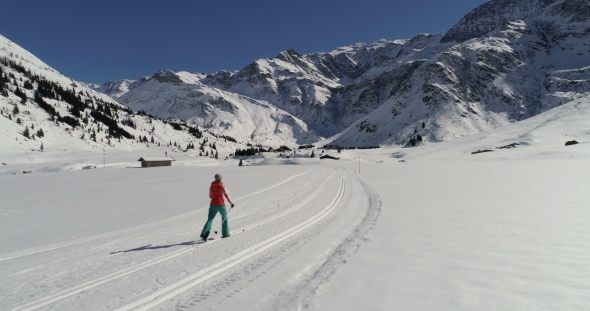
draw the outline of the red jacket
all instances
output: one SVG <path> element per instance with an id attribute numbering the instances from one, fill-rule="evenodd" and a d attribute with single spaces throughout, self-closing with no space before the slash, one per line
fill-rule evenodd
<path id="1" fill-rule="evenodd" d="M 225 205 L 225 203 L 223 197 L 224 196 L 226 197 L 230 204 L 233 204 L 229 195 L 227 191 L 222 182 L 215 181 L 211 183 L 210 191 L 210 195 L 209 195 L 211 199 L 210 206 L 220 206 Z"/>

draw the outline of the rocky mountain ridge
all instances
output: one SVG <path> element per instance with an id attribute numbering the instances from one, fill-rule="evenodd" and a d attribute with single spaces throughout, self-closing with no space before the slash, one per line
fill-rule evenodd
<path id="1" fill-rule="evenodd" d="M 585 74 L 590 63 L 590 8 L 587 0 L 492 0 L 475 9 L 444 34 L 422 34 L 408 40 L 380 41 L 343 47 L 327 53 L 301 54 L 292 49 L 282 52 L 274 58 L 258 60 L 238 71 L 220 71 L 209 75 L 166 72 L 166 79 L 149 78 L 160 83 L 151 85 L 163 96 L 146 95 L 154 91 L 133 86 L 147 83 L 145 78 L 134 82 L 118 82 L 102 86 L 104 92 L 133 109 L 143 109 L 163 117 L 171 115 L 169 102 L 183 102 L 183 115 L 178 117 L 211 127 L 212 131 L 224 131 L 230 128 L 216 125 L 224 122 L 233 124 L 248 123 L 248 135 L 256 134 L 255 128 L 262 128 L 245 115 L 215 113 L 224 109 L 214 104 L 221 98 L 229 102 L 228 97 L 240 98 L 244 106 L 265 105 L 292 117 L 296 124 L 291 133 L 299 132 L 297 137 L 279 137 L 295 143 L 308 143 L 315 139 L 344 146 L 366 146 L 394 144 L 408 145 L 420 135 L 419 143 L 436 142 L 496 128 L 525 119 L 582 96 L 589 91 Z M 205 97 L 164 91 L 184 86 L 212 96 Z M 269 138 L 276 134 L 266 130 L 263 135 Z M 209 110 L 200 108 L 201 104 L 209 105 Z"/>

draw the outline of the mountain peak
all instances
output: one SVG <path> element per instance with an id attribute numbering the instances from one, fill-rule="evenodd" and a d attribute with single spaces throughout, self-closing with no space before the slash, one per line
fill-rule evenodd
<path id="1" fill-rule="evenodd" d="M 280 52 L 276 58 L 287 62 L 292 62 L 294 58 L 300 58 L 303 56 L 297 52 L 293 49 L 288 49 L 288 50 L 281 52 Z"/>
<path id="2" fill-rule="evenodd" d="M 164 70 L 160 70 L 155 73 L 151 78 L 161 83 L 168 83 L 178 85 L 183 83 L 183 82 L 177 74 L 170 70 L 166 69 Z"/>
<path id="3" fill-rule="evenodd" d="M 482 36 L 500 27 L 510 20 L 522 20 L 542 13 L 544 9 L 561 0 L 492 0 L 481 5 L 470 12 L 466 15 L 454 26 L 449 30 L 441 40 L 441 43 L 454 42 L 462 42 Z"/>

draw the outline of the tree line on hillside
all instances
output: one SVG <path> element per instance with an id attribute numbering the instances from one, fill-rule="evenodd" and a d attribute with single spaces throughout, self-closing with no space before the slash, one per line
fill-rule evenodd
<path id="1" fill-rule="evenodd" d="M 263 153 L 261 152 L 266 152 L 268 151 L 263 148 L 259 148 L 249 147 L 250 148 L 243 149 L 237 148 L 234 154 L 236 156 L 253 156 L 259 154 Z"/>
<path id="2" fill-rule="evenodd" d="M 117 138 L 135 139 L 134 135 L 131 134 L 119 126 L 117 111 L 123 111 L 129 113 L 133 113 L 130 109 L 122 106 L 106 102 L 98 97 L 92 97 L 87 93 L 80 92 L 76 93 L 75 88 L 67 89 L 56 83 L 48 80 L 27 70 L 24 66 L 4 57 L 0 59 L 0 64 L 11 68 L 20 73 L 28 79 L 23 84 L 23 88 L 30 90 L 34 90 L 34 99 L 36 104 L 42 109 L 48 113 L 53 121 L 67 124 L 73 128 L 80 127 L 81 123 L 88 124 L 88 116 L 94 118 L 95 122 L 100 122 L 108 127 L 108 133 L 110 137 Z M 14 83 L 16 87 L 14 94 L 21 98 L 21 103 L 25 103 L 27 99 L 27 95 L 19 87 L 13 74 L 6 75 L 4 69 L 0 69 L 0 89 L 4 90 L 8 89 L 7 84 L 10 80 L 11 75 L 14 79 Z M 58 100 L 64 102 L 69 105 L 68 110 L 70 115 L 61 115 L 52 104 L 48 103 L 45 99 Z M 2 95 L 6 95 L 7 92 L 2 91 Z M 81 98 L 84 94 L 86 99 Z M 34 84 L 37 84 L 36 90 Z M 86 110 L 86 114 L 82 113 Z"/>

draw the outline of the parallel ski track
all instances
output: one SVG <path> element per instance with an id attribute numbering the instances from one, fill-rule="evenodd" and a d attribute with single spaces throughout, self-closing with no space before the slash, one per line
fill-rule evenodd
<path id="1" fill-rule="evenodd" d="M 23 311 L 34 310 L 64 299 L 85 291 L 89 290 L 103 284 L 131 274 L 177 257 L 195 250 L 191 247 L 172 252 L 169 254 L 163 255 L 147 261 L 141 264 L 128 268 L 116 272 L 57 293 L 42 298 L 12 309 L 14 311 Z M 236 229 L 234 236 L 282 217 L 300 208 L 319 195 L 319 194 L 325 187 L 329 181 L 333 178 L 337 171 L 336 169 L 331 175 L 326 178 L 318 189 L 304 200 L 287 210 L 251 225 L 246 226 L 242 228 Z M 200 247 L 211 245 L 222 240 L 218 239 L 200 245 Z M 261 190 L 256 193 L 264 192 Z M 298 175 L 291 178 L 299 176 Z M 256 194 L 251 194 L 251 196 Z"/>
<path id="2" fill-rule="evenodd" d="M 7 254 L 6 257 L 0 257 L 0 262 L 4 261 L 51 251 L 63 248 L 65 248 L 91 242 L 107 239 L 117 235 L 121 235 L 125 233 L 119 231 L 118 233 L 105 234 L 95 237 L 88 238 L 78 241 L 66 244 L 58 245 L 44 249 L 36 250 L 24 253 L 19 253 L 15 255 Z M 234 200 L 242 200 L 276 188 L 285 184 L 296 178 L 304 175 L 312 171 L 311 169 L 300 174 L 294 175 L 278 183 L 273 185 L 248 194 L 237 198 Z M 105 244 L 93 247 L 93 249 L 99 249 L 114 243 L 130 239 L 143 233 L 139 233 L 115 240 L 112 240 Z M 177 216 L 162 221 L 170 220 L 179 217 Z M 148 226 L 154 223 L 138 226 L 141 227 Z M 136 229 L 136 228 L 125 229 L 124 231 Z M 80 250 L 84 252 L 88 250 Z M 67 255 L 71 256 L 71 252 Z"/>
<path id="3" fill-rule="evenodd" d="M 290 238 L 312 226 L 326 217 L 338 206 L 344 197 L 346 181 L 349 172 L 345 169 L 345 173 L 341 179 L 339 191 L 330 204 L 320 212 L 305 221 L 278 235 L 268 239 L 244 250 L 234 255 L 211 266 L 193 274 L 186 278 L 159 290 L 146 297 L 140 299 L 133 303 L 114 310 L 119 311 L 127 311 L 131 310 L 140 311 L 148 310 L 168 300 L 213 277 L 276 245 Z"/>

